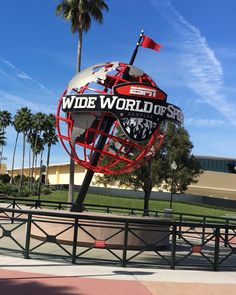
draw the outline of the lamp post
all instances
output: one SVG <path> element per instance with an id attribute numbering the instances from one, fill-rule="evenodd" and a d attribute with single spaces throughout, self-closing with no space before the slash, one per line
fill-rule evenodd
<path id="1" fill-rule="evenodd" d="M 172 171 L 171 176 L 171 192 L 170 205 L 170 209 L 172 209 L 173 195 L 174 178 L 174 174 L 177 168 L 177 165 L 175 161 L 174 160 L 171 164 L 171 173 Z"/>
<path id="2" fill-rule="evenodd" d="M 4 174 L 2 172 L 2 152 L 0 150 L 0 174 Z"/>
<path id="3" fill-rule="evenodd" d="M 40 201 L 41 192 L 42 182 L 43 172 L 47 171 L 46 170 L 46 166 L 42 164 L 42 159 L 40 163 L 40 169 L 39 178 L 38 182 L 39 180 L 38 191 L 38 201 Z"/>

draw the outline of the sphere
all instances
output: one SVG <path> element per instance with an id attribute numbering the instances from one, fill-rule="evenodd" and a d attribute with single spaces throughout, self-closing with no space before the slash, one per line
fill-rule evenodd
<path id="1" fill-rule="evenodd" d="M 160 123 L 155 129 L 149 137 L 143 141 L 137 141 L 130 137 L 121 127 L 120 121 L 110 112 L 93 111 L 89 109 L 83 112 L 66 112 L 62 111 L 63 96 L 68 95 L 75 95 L 82 94 L 88 97 L 93 94 L 106 94 L 114 95 L 114 87 L 126 83 L 136 83 L 158 87 L 151 77 L 138 68 L 128 64 L 120 62 L 108 62 L 106 63 L 98 64 L 88 68 L 80 72 L 69 82 L 68 86 L 59 101 L 56 118 L 58 134 L 61 142 L 67 152 L 74 161 L 80 165 L 95 172 L 107 174 L 118 174 L 132 171 L 138 167 L 153 156 L 163 141 L 164 136 Z M 133 119 L 129 124 L 136 124 Z M 125 118 L 122 122 L 126 122 L 129 119 Z"/>

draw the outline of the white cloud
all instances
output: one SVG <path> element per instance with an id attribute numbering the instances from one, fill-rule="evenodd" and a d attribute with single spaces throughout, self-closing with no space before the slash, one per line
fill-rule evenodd
<path id="1" fill-rule="evenodd" d="M 47 94 L 52 95 L 53 93 L 44 85 L 40 82 L 39 82 L 27 74 L 23 71 L 18 68 L 7 60 L 1 57 L 0 58 L 0 62 L 10 68 L 16 76 L 16 77 L 24 80 L 28 80 L 32 82 L 33 84 L 34 85 L 40 88 Z M 13 79 L 13 77 L 10 78 Z"/>
<path id="2" fill-rule="evenodd" d="M 226 126 L 229 124 L 225 121 L 220 119 L 211 119 L 205 118 L 191 117 L 193 118 L 189 118 L 185 119 L 185 123 L 187 126 L 196 127 L 213 127 Z"/>
<path id="3" fill-rule="evenodd" d="M 24 73 L 17 73 L 17 75 L 19 78 L 32 80 L 29 76 Z"/>
<path id="4" fill-rule="evenodd" d="M 34 112 L 38 112 L 40 111 L 45 113 L 54 112 L 55 108 L 55 105 L 48 105 L 40 103 L 36 103 L 5 91 L 0 89 L 0 94 L 1 100 L 0 109 L 4 110 L 8 109 L 7 110 L 13 113 L 18 109 L 22 107 L 26 107 L 26 106 Z"/>
<path id="5" fill-rule="evenodd" d="M 216 57 L 214 51 L 209 46 L 206 39 L 201 34 L 198 28 L 189 23 L 175 8 L 169 1 L 157 1 L 151 0 L 152 5 L 157 8 L 160 13 L 162 13 L 178 34 L 179 38 L 179 43 L 183 50 L 182 68 L 185 72 L 184 79 L 187 86 L 199 96 L 204 101 L 213 107 L 223 115 L 232 125 L 236 126 L 236 120 L 235 105 L 229 101 L 224 93 L 224 75 L 221 63 Z"/>
<path id="6" fill-rule="evenodd" d="M 4 59 L 1 57 L 0 56 L 0 61 L 5 64 L 12 68 L 13 69 L 17 68 L 16 67 L 8 61 Z"/>

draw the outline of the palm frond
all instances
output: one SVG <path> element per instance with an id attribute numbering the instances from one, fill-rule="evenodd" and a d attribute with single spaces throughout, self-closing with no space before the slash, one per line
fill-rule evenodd
<path id="1" fill-rule="evenodd" d="M 1 146 L 6 145 L 6 141 L 5 132 L 4 131 L 0 131 L 0 144 Z"/>
<path id="2" fill-rule="evenodd" d="M 102 10 L 108 11 L 108 7 L 106 3 L 102 0 L 63 0 L 56 6 L 56 15 L 61 16 L 65 20 L 71 22 L 71 30 L 73 34 L 80 31 L 88 32 L 91 26 L 92 19 L 101 24 L 103 21 L 103 17 Z"/>

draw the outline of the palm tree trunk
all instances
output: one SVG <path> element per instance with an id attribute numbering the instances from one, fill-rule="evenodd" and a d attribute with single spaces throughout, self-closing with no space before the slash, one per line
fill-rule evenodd
<path id="1" fill-rule="evenodd" d="M 0 159 L 0 175 L 1 173 L 2 164 L 3 152 L 3 143 L 1 146 Z M 3 133 L 4 135 L 4 128 L 1 129 L 1 130 Z"/>
<path id="2" fill-rule="evenodd" d="M 51 144 L 48 144 L 48 148 L 47 159 L 46 168 L 45 183 L 48 187 L 49 185 L 49 181 L 48 177 L 49 171 L 49 164 L 50 158 Z"/>
<path id="3" fill-rule="evenodd" d="M 12 183 L 13 179 L 13 172 L 14 168 L 15 156 L 17 144 L 19 133 L 18 131 L 17 133 L 15 142 L 13 154 L 12 165 L 11 174 L 11 178 L 10 183 Z"/>
<path id="4" fill-rule="evenodd" d="M 34 172 L 34 176 L 36 177 L 34 177 L 36 181 L 37 168 L 38 154 L 35 155 L 35 159 Z"/>
<path id="5" fill-rule="evenodd" d="M 41 150 L 40 159 L 39 173 L 38 186 L 38 197 L 40 198 L 41 193 L 42 177 L 42 172 L 43 156 L 43 149 Z"/>
<path id="6" fill-rule="evenodd" d="M 28 187 L 30 190 L 30 183 L 31 169 L 31 148 L 29 145 L 29 158 L 28 173 Z"/>
<path id="7" fill-rule="evenodd" d="M 32 150 L 32 166 L 31 173 L 30 186 L 30 190 L 32 190 L 33 182 L 34 172 L 35 168 L 34 170 L 35 165 L 34 165 L 35 163 L 36 153 L 34 152 L 36 149 L 37 144 L 38 140 L 38 135 L 36 131 L 35 143 L 34 144 L 34 148 Z"/>
<path id="8" fill-rule="evenodd" d="M 73 159 L 71 157 L 70 160 L 70 164 L 69 181 L 68 199 L 68 202 L 72 203 L 74 199 L 74 178 L 75 164 Z M 79 36 L 77 54 L 77 62 L 76 71 L 77 73 L 80 72 L 81 68 L 81 59 L 82 47 L 83 31 L 80 27 L 79 29 Z"/>
<path id="9" fill-rule="evenodd" d="M 1 173 L 2 164 L 3 152 L 3 145 L 1 145 L 0 158 L 0 175 Z"/>
<path id="10" fill-rule="evenodd" d="M 80 27 L 79 29 L 79 37 L 77 51 L 77 60 L 76 73 L 80 72 L 81 68 L 81 62 L 82 48 L 83 32 L 83 31 Z"/>
<path id="11" fill-rule="evenodd" d="M 19 191 L 20 191 L 22 190 L 23 180 L 24 167 L 25 155 L 25 139 L 26 135 L 25 137 L 25 132 L 23 132 L 23 147 L 22 162 L 22 166 L 20 178 Z"/>
<path id="12" fill-rule="evenodd" d="M 32 157 L 31 170 L 30 185 L 30 190 L 32 190 L 33 180 L 33 172 L 34 158 L 35 156 L 33 150 L 32 151 Z"/>

